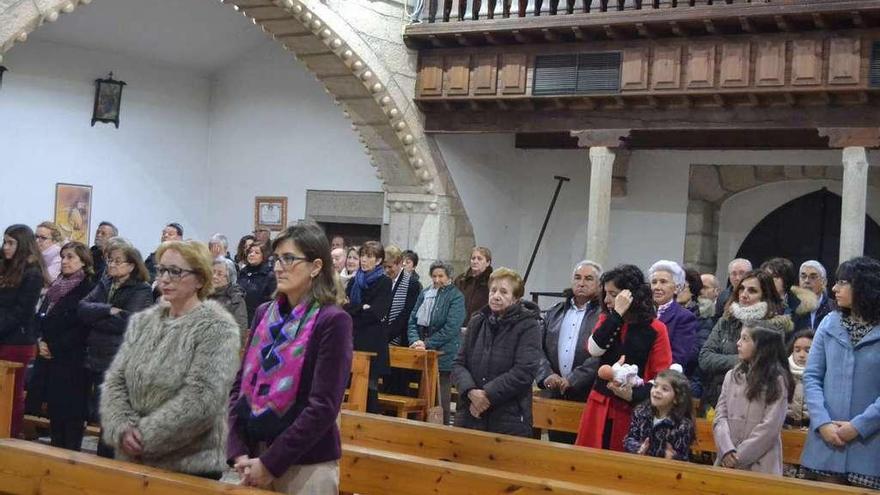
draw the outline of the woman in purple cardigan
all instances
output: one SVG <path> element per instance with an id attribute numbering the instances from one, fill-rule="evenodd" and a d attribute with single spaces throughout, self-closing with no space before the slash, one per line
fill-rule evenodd
<path id="1" fill-rule="evenodd" d="M 320 228 L 313 225 L 297 225 L 287 229 L 272 244 L 274 255 L 271 260 L 278 283 L 276 299 L 262 305 L 257 309 L 242 364 L 231 391 L 227 459 L 242 478 L 242 484 L 287 493 L 337 494 L 339 482 L 340 434 L 336 423 L 350 371 L 352 354 L 352 319 L 339 306 L 341 293 L 336 286 L 328 239 Z"/>
<path id="2" fill-rule="evenodd" d="M 673 261 L 661 260 L 653 264 L 648 272 L 655 306 L 657 310 L 657 318 L 667 327 L 672 353 L 673 363 L 677 363 L 686 369 L 692 361 L 696 361 L 699 350 L 697 346 L 697 335 L 700 326 L 699 322 L 694 314 L 677 303 L 676 296 L 686 286 L 685 273 L 679 264 Z"/>

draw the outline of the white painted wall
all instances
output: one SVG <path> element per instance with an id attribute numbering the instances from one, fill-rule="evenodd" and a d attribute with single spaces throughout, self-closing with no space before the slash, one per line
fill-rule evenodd
<path id="1" fill-rule="evenodd" d="M 88 51 L 54 43 L 32 40 L 7 53 L 4 64 L 11 70 L 4 75 L 0 98 L 0 168 L 4 193 L 0 199 L 0 224 L 25 223 L 34 226 L 41 221 L 53 218 L 55 182 L 64 182 L 93 185 L 91 231 L 101 219 L 111 221 L 143 251 L 150 252 L 157 244 L 163 224 L 177 220 L 185 227 L 186 235 L 202 236 L 205 232 L 207 190 L 201 186 L 208 169 L 208 112 L 210 88 L 209 81 L 188 71 L 152 65 L 108 52 Z M 123 92 L 120 128 L 100 123 L 90 128 L 94 93 L 94 79 L 105 77 L 111 69 L 117 78 L 128 83 Z"/>
<path id="2" fill-rule="evenodd" d="M 220 231 L 235 239 L 253 229 L 253 206 L 255 196 L 288 196 L 288 221 L 304 218 L 306 189 L 382 192 L 381 185 L 350 123 L 312 75 L 277 44 L 270 43 L 250 52 L 247 57 L 220 72 L 214 84 L 211 99 L 210 159 L 211 163 L 209 213 L 206 228 L 210 231 Z"/>

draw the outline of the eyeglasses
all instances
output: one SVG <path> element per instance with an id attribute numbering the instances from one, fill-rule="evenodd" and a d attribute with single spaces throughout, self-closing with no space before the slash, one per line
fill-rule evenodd
<path id="1" fill-rule="evenodd" d="M 298 261 L 308 261 L 308 257 L 301 257 L 288 253 L 284 253 L 284 254 L 273 256 L 269 258 L 270 266 L 274 266 L 276 263 L 280 262 L 283 268 L 289 268 Z"/>
<path id="2" fill-rule="evenodd" d="M 196 272 L 192 270 L 184 269 L 179 267 L 173 266 L 167 266 L 157 265 L 156 268 L 157 279 L 162 277 L 167 274 L 170 280 L 174 281 L 178 281 L 187 274 L 195 274 Z"/>
<path id="3" fill-rule="evenodd" d="M 130 263 L 130 262 L 124 259 L 109 259 L 108 258 L 107 263 L 108 266 L 121 265 Z"/>

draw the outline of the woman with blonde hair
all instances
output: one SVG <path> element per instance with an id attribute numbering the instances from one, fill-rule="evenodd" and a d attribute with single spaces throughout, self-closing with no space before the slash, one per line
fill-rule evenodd
<path id="1" fill-rule="evenodd" d="M 116 449 L 116 458 L 203 477 L 219 479 L 225 469 L 226 405 L 238 362 L 240 342 L 238 326 L 232 316 L 218 303 L 206 299 L 212 290 L 212 259 L 206 245 L 193 241 L 167 241 L 156 252 L 156 277 L 164 302 L 131 317 L 124 340 L 105 377 L 100 403 L 103 440 Z"/>
<path id="2" fill-rule="evenodd" d="M 48 221 L 44 221 L 38 225 L 35 231 L 35 235 L 36 241 L 44 260 L 48 275 L 47 284 L 55 280 L 61 272 L 61 249 L 64 239 L 60 228 L 55 223 Z"/>
<path id="3" fill-rule="evenodd" d="M 464 295 L 466 316 L 465 325 L 469 322 L 473 315 L 487 305 L 489 297 L 489 280 L 493 270 L 491 265 L 492 259 L 491 251 L 487 247 L 478 246 L 473 248 L 468 270 L 456 278 L 454 283 Z"/>

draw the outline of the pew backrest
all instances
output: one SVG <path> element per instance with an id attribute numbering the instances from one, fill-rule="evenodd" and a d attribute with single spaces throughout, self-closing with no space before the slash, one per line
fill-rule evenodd
<path id="1" fill-rule="evenodd" d="M 4 361 L 0 361 L 0 438 L 8 438 L 10 435 L 12 415 L 12 408 L 14 400 L 14 382 L 16 370 L 24 367 L 19 363 Z"/>
<path id="2" fill-rule="evenodd" d="M 342 405 L 342 409 L 362 412 L 366 412 L 366 407 L 368 391 L 370 366 L 371 359 L 376 355 L 375 353 L 359 351 L 353 351 L 350 383 L 345 402 Z"/>

